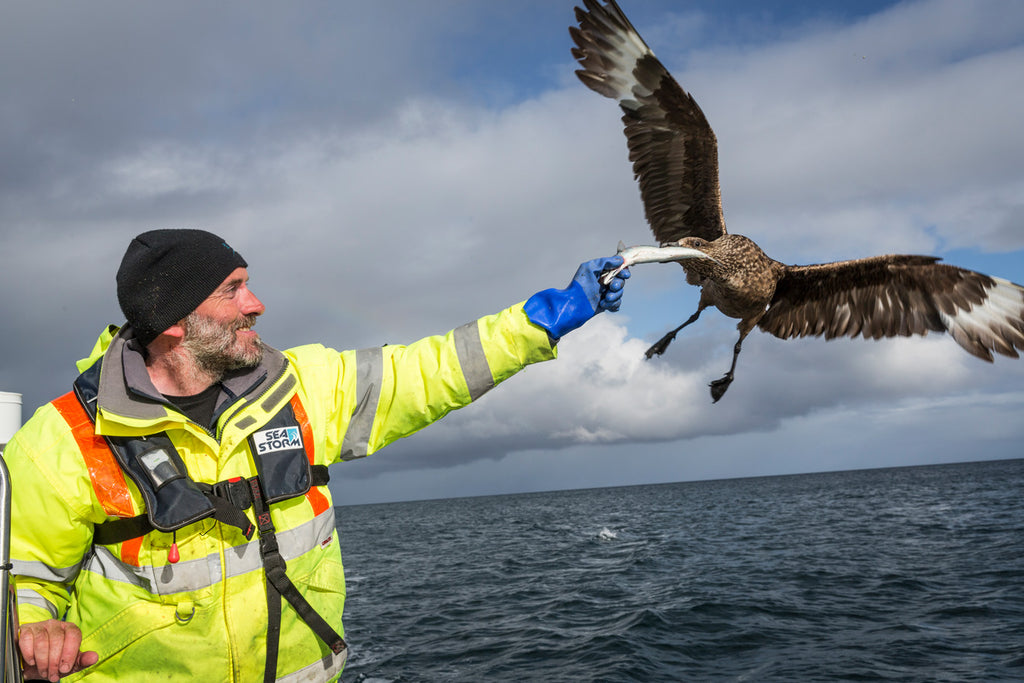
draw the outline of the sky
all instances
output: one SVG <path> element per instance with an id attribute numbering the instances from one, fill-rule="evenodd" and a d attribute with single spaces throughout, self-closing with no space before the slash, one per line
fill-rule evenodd
<path id="1" fill-rule="evenodd" d="M 248 260 L 252 288 L 268 308 L 255 329 L 277 349 L 317 341 L 339 350 L 407 342 L 442 332 L 568 282 L 580 261 L 613 254 L 618 243 L 653 244 L 629 164 L 617 106 L 578 83 L 571 54 L 572 0 L 483 0 L 287 2 L 61 3 L 0 1 L 0 290 L 0 390 L 23 394 L 24 417 L 71 386 L 76 366 L 108 323 L 121 324 L 113 277 L 130 238 L 152 228 L 199 227 L 221 235 Z M 813 1 L 753 0 L 622 0 L 621 6 L 664 64 L 700 104 L 718 136 L 724 211 L 729 232 L 749 235 L 776 260 L 800 265 L 886 253 L 920 253 L 1024 284 L 1024 5 L 1015 0 Z M 531 366 L 467 408 L 369 458 L 331 467 L 336 505 L 1021 457 L 1024 361 L 1000 357 L 991 365 L 966 354 L 947 335 L 891 340 L 780 340 L 756 331 L 747 338 L 730 391 L 713 405 L 706 385 L 729 369 L 736 323 L 710 308 L 659 359 L 643 360 L 644 349 L 694 312 L 698 296 L 675 264 L 635 266 L 619 313 L 601 315 L 560 342 L 558 360 Z"/>

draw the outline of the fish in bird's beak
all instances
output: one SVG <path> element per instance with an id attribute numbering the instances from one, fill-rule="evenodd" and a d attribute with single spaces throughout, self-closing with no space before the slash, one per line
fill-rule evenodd
<path id="1" fill-rule="evenodd" d="M 677 246 L 665 246 L 661 247 L 641 245 L 626 247 L 621 241 L 618 247 L 617 254 L 623 258 L 623 265 L 602 274 L 600 279 L 601 283 L 607 285 L 615 276 L 620 271 L 633 265 L 643 263 L 661 263 L 691 259 L 705 259 L 719 262 L 715 259 L 702 251 L 693 248 Z"/>

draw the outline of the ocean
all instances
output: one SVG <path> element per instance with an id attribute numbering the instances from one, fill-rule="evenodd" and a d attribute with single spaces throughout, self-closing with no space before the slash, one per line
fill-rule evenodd
<path id="1" fill-rule="evenodd" d="M 351 654 L 343 680 L 348 683 L 551 681 L 1023 681 L 1024 673 L 1024 460 L 988 462 L 338 507 L 336 511 L 349 586 L 345 623 Z"/>

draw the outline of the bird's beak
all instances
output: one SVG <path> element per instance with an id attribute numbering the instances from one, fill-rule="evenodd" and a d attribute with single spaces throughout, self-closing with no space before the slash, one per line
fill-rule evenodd
<path id="1" fill-rule="evenodd" d="M 670 260 L 679 261 L 693 259 L 701 259 L 710 260 L 718 264 L 722 264 L 717 259 L 700 250 L 688 247 L 672 246 L 673 258 Z"/>

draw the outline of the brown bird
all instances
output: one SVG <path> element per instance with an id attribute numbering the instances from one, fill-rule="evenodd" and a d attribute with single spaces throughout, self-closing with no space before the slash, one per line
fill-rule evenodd
<path id="1" fill-rule="evenodd" d="M 688 283 L 702 287 L 698 308 L 683 324 L 666 334 L 646 352 L 647 359 L 663 353 L 681 329 L 696 321 L 705 307 L 714 306 L 727 316 L 740 320 L 730 371 L 710 384 L 712 398 L 716 403 L 731 385 L 743 340 L 756 327 L 783 339 L 808 336 L 881 338 L 947 332 L 968 352 L 991 363 L 994 352 L 1015 358 L 1024 347 L 1024 288 L 1006 280 L 942 263 L 933 256 L 890 255 L 805 266 L 786 265 L 769 257 L 750 238 L 726 232 L 720 196 L 716 136 L 696 101 L 674 79 L 649 48 L 614 1 L 584 0 L 585 9 L 575 8 L 578 26 L 568 29 L 576 46 L 571 52 L 583 68 L 575 72 L 588 88 L 619 102 L 634 173 L 652 232 L 662 245 L 677 245 L 701 250 L 716 260 L 682 260 Z"/>

